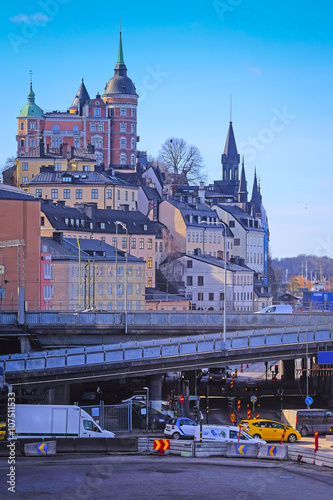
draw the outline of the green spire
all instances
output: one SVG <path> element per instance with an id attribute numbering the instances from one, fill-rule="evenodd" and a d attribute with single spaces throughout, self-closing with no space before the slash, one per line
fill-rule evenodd
<path id="1" fill-rule="evenodd" d="M 125 64 L 124 60 L 123 51 L 122 43 L 121 30 L 120 33 L 119 44 L 118 55 L 117 64 Z"/>
<path id="2" fill-rule="evenodd" d="M 22 108 L 20 112 L 19 117 L 39 117 L 43 116 L 43 111 L 35 102 L 35 94 L 32 88 L 32 72 L 30 69 L 30 88 L 27 97 L 27 104 Z"/>

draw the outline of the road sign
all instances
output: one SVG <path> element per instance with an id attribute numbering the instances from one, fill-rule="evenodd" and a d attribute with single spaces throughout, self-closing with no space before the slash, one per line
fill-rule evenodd
<path id="1" fill-rule="evenodd" d="M 319 352 L 318 353 L 318 364 L 333 364 L 333 351 L 321 351 Z"/>
<path id="2" fill-rule="evenodd" d="M 258 398 L 256 397 L 258 396 L 252 395 L 250 399 L 251 402 L 254 403 L 256 402 Z"/>
<path id="3" fill-rule="evenodd" d="M 306 405 L 311 405 L 313 404 L 313 400 L 312 398 L 308 396 L 305 400 Z"/>
<path id="4" fill-rule="evenodd" d="M 246 445 L 237 445 L 236 448 L 236 453 L 242 455 L 246 454 Z"/>
<path id="5" fill-rule="evenodd" d="M 232 423 L 236 422 L 236 417 L 235 413 L 231 413 L 230 418 L 230 419 Z"/>
<path id="6" fill-rule="evenodd" d="M 276 456 L 277 448 L 276 446 L 270 446 L 268 447 L 267 456 Z"/>
<path id="7" fill-rule="evenodd" d="M 154 440 L 154 449 L 155 451 L 166 450 L 170 448 L 170 440 L 166 439 L 162 439 L 158 440 Z"/>
<path id="8" fill-rule="evenodd" d="M 183 404 L 185 399 L 183 395 L 182 394 L 179 398 L 180 403 L 182 403 Z"/>
<path id="9" fill-rule="evenodd" d="M 47 443 L 43 442 L 45 443 L 38 443 L 37 446 L 37 452 L 39 453 L 46 454 L 47 452 Z"/>

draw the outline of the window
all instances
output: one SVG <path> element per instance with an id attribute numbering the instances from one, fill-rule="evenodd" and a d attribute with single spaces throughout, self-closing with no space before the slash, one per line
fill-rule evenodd
<path id="1" fill-rule="evenodd" d="M 79 129 L 78 125 L 73 125 L 73 130 L 74 134 L 78 134 L 79 133 Z"/>
<path id="2" fill-rule="evenodd" d="M 113 267 L 109 266 L 108 267 L 107 273 L 109 277 L 112 277 L 112 268 Z"/>
<path id="3" fill-rule="evenodd" d="M 20 147 L 24 147 L 25 146 L 25 142 L 24 139 L 20 139 Z"/>
<path id="4" fill-rule="evenodd" d="M 64 189 L 63 194 L 64 199 L 70 199 L 70 189 Z"/>
<path id="5" fill-rule="evenodd" d="M 134 202 L 135 201 L 134 196 L 134 191 L 132 191 L 132 201 Z"/>
<path id="6" fill-rule="evenodd" d="M 137 273 L 136 271 L 137 277 L 139 277 L 141 276 L 141 266 L 138 266 L 137 269 Z"/>
<path id="7" fill-rule="evenodd" d="M 22 181 L 23 183 L 28 181 L 28 177 L 22 177 Z"/>
<path id="8" fill-rule="evenodd" d="M 141 308 L 141 306 L 140 301 L 136 301 L 136 310 L 140 310 Z"/>
<path id="9" fill-rule="evenodd" d="M 59 125 L 57 124 L 53 124 L 53 125 L 52 129 L 54 134 L 59 133 Z"/>
<path id="10" fill-rule="evenodd" d="M 98 190 L 96 189 L 92 189 L 91 192 L 91 198 L 94 199 L 98 199 Z"/>
<path id="11" fill-rule="evenodd" d="M 106 192 L 106 198 L 108 199 L 112 199 L 112 191 L 111 189 L 107 189 Z"/>
<path id="12" fill-rule="evenodd" d="M 135 156 L 133 153 L 131 156 L 131 166 L 135 166 Z"/>
<path id="13" fill-rule="evenodd" d="M 99 165 L 103 162 L 103 154 L 101 153 L 96 152 L 95 155 L 96 160 L 96 164 Z"/>
<path id="14" fill-rule="evenodd" d="M 128 276 L 132 276 L 132 266 L 128 266 L 127 276 L 128 274 Z"/>
<path id="15" fill-rule="evenodd" d="M 202 276 L 198 276 L 197 279 L 197 285 L 199 286 L 203 286 L 204 284 L 204 277 Z"/>
<path id="16" fill-rule="evenodd" d="M 235 226 L 235 221 L 231 220 L 229 222 L 229 226 L 230 228 L 234 228 Z"/>
<path id="17" fill-rule="evenodd" d="M 88 172 L 86 171 L 90 171 L 90 165 L 83 165 L 83 171 Z"/>
<path id="18" fill-rule="evenodd" d="M 72 182 L 73 179 L 71 175 L 64 175 L 62 178 L 62 182 L 64 183 L 68 183 Z"/>
<path id="19" fill-rule="evenodd" d="M 96 130 L 96 126 L 94 122 L 91 122 L 90 125 L 90 131 L 95 131 Z"/>
<path id="20" fill-rule="evenodd" d="M 101 222 L 101 229 L 105 229 L 105 223 L 103 222 Z"/>
<path id="21" fill-rule="evenodd" d="M 120 190 L 117 190 L 117 199 L 120 200 Z"/>
<path id="22" fill-rule="evenodd" d="M 125 201 L 128 201 L 128 192 L 126 189 L 125 194 Z"/>
<path id="23" fill-rule="evenodd" d="M 139 294 L 141 293 L 141 284 L 137 284 L 136 287 L 136 293 Z"/>
<path id="24" fill-rule="evenodd" d="M 122 132 L 126 132 L 126 125 L 125 123 L 121 123 L 120 126 L 120 131 Z"/>
<path id="25" fill-rule="evenodd" d="M 100 108 L 95 108 L 94 111 L 94 116 L 101 116 L 101 112 Z"/>
<path id="26" fill-rule="evenodd" d="M 51 198 L 53 199 L 57 199 L 58 197 L 58 189 L 52 189 L 51 192 Z"/>
<path id="27" fill-rule="evenodd" d="M 120 142 L 120 148 L 122 149 L 126 149 L 126 139 L 125 137 L 121 137 Z"/>
<path id="28" fill-rule="evenodd" d="M 162 252 L 163 252 L 163 242 L 160 242 L 159 247 L 159 251 Z"/>
<path id="29" fill-rule="evenodd" d="M 131 116 L 134 117 L 135 115 L 135 109 L 133 108 L 131 108 Z"/>
<path id="30" fill-rule="evenodd" d="M 148 287 L 152 287 L 152 278 L 150 277 L 148 277 L 147 281 L 147 285 Z"/>
<path id="31" fill-rule="evenodd" d="M 20 130 L 24 130 L 25 126 L 24 122 L 20 122 Z"/>
<path id="32" fill-rule="evenodd" d="M 117 276 L 119 277 L 123 277 L 123 266 L 117 266 Z"/>
<path id="33" fill-rule="evenodd" d="M 30 139 L 30 147 L 35 147 L 36 145 L 36 140 L 34 139 Z"/>
<path id="34" fill-rule="evenodd" d="M 112 247 L 113 245 L 116 249 L 117 247 L 117 239 L 118 238 L 114 237 L 112 239 Z"/>
<path id="35" fill-rule="evenodd" d="M 208 300 L 210 301 L 214 301 L 214 293 L 212 293 L 210 292 L 208 296 Z"/>
<path id="36" fill-rule="evenodd" d="M 144 249 L 144 238 L 139 238 L 139 249 Z"/>
<path id="37" fill-rule="evenodd" d="M 104 130 L 104 123 L 99 123 L 98 126 L 98 130 L 99 132 L 103 132 Z"/>
<path id="38" fill-rule="evenodd" d="M 135 133 L 135 124 L 131 124 L 131 133 Z"/>
<path id="39" fill-rule="evenodd" d="M 98 285 L 98 295 L 103 295 L 103 285 L 104 284 L 100 283 Z"/>
<path id="40" fill-rule="evenodd" d="M 193 261 L 191 260 L 187 260 L 187 268 L 193 268 Z"/>
<path id="41" fill-rule="evenodd" d="M 29 126 L 30 130 L 36 130 L 36 122 L 30 122 Z"/>
<path id="42" fill-rule="evenodd" d="M 203 301 L 203 293 L 201 292 L 199 292 L 197 296 L 197 300 L 199 301 Z"/>
<path id="43" fill-rule="evenodd" d="M 126 116 L 126 108 L 120 108 L 120 116 Z"/>
<path id="44" fill-rule="evenodd" d="M 240 246 L 240 239 L 239 238 L 235 238 L 234 241 L 234 246 Z"/>
<path id="45" fill-rule="evenodd" d="M 122 247 L 123 249 L 127 249 L 127 237 L 122 237 Z"/>
<path id="46" fill-rule="evenodd" d="M 193 284 L 193 277 L 191 276 L 187 276 L 187 286 L 192 286 Z"/>
<path id="47" fill-rule="evenodd" d="M 78 138 L 74 138 L 74 146 L 75 148 L 79 148 L 80 146 L 80 139 Z"/>
<path id="48" fill-rule="evenodd" d="M 28 169 L 28 162 L 23 162 L 22 165 L 22 169 L 23 171 L 27 171 Z"/>
<path id="49" fill-rule="evenodd" d="M 152 243 L 152 238 L 149 238 L 147 244 L 147 249 L 151 250 L 153 246 Z"/>
<path id="50" fill-rule="evenodd" d="M 224 301 L 224 293 L 222 292 L 220 292 L 220 301 Z"/>
<path id="51" fill-rule="evenodd" d="M 122 165 L 126 165 L 127 157 L 126 159 L 126 154 L 121 154 L 120 157 L 120 164 Z"/>
<path id="52" fill-rule="evenodd" d="M 76 189 L 76 199 L 82 199 L 82 189 Z"/>
<path id="53" fill-rule="evenodd" d="M 131 238 L 131 247 L 132 249 L 136 249 L 136 238 Z"/>
<path id="54" fill-rule="evenodd" d="M 136 143 L 134 138 L 131 138 L 131 148 L 132 150 L 135 149 Z"/>
<path id="55" fill-rule="evenodd" d="M 35 197 L 38 198 L 42 198 L 42 189 L 36 189 L 35 192 Z"/>
<path id="56" fill-rule="evenodd" d="M 152 257 L 148 257 L 147 260 L 147 267 L 148 269 L 152 269 Z"/>
<path id="57" fill-rule="evenodd" d="M 55 163 L 55 171 L 60 171 L 61 169 L 61 163 Z"/>

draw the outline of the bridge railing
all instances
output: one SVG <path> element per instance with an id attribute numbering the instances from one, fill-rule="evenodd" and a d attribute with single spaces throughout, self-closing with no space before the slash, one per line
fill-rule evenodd
<path id="1" fill-rule="evenodd" d="M 132 311 L 127 313 L 127 325 L 140 327 L 149 326 L 182 326 L 186 327 L 193 326 L 223 326 L 223 313 L 215 311 L 200 312 L 196 311 L 186 311 L 182 312 L 176 311 Z M 69 326 L 99 325 L 104 326 L 124 327 L 126 322 L 126 316 L 124 311 L 106 312 L 74 312 L 62 311 L 58 312 L 52 311 L 26 311 L 24 324 L 31 325 Z M 227 318 L 227 325 L 228 329 L 234 328 L 288 326 L 302 326 L 331 325 L 333 321 L 333 313 L 305 313 L 283 314 L 272 314 L 228 313 Z M 0 312 L 0 325 L 18 325 L 17 312 Z"/>
<path id="2" fill-rule="evenodd" d="M 133 341 L 122 344 L 103 345 L 63 349 L 23 354 L 14 354 L 0 357 L 0 364 L 6 372 L 36 371 L 61 368 L 74 368 L 79 366 L 98 365 L 106 363 L 133 362 L 151 361 L 156 358 L 161 359 L 172 358 L 176 359 L 183 356 L 198 355 L 210 353 L 229 353 L 237 350 L 292 345 L 303 345 L 307 342 L 333 342 L 333 330 L 328 328 L 320 330 L 306 331 L 299 329 L 295 331 L 272 331 L 259 334 L 251 334 L 230 338 L 224 343 L 221 334 L 192 335 L 187 337 L 142 341 L 138 342 Z"/>

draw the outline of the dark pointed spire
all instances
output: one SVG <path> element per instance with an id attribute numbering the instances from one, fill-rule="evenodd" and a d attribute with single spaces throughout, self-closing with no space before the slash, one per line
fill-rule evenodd
<path id="1" fill-rule="evenodd" d="M 230 121 L 224 151 L 225 156 L 226 155 L 227 159 L 235 159 L 238 154 L 233 128 L 232 121 Z"/>
<path id="2" fill-rule="evenodd" d="M 76 108 L 80 105 L 79 104 L 83 105 L 86 101 L 90 100 L 90 96 L 89 96 L 88 92 L 84 83 L 84 79 L 82 77 L 82 81 L 80 86 L 78 90 L 71 106 L 72 108 Z"/>
<path id="3" fill-rule="evenodd" d="M 255 217 L 261 214 L 261 207 L 262 201 L 260 191 L 258 188 L 257 176 L 256 172 L 256 168 L 255 167 L 254 178 L 251 200 L 251 214 Z"/>
<path id="4" fill-rule="evenodd" d="M 247 183 L 245 173 L 244 160 L 244 156 L 243 154 L 242 161 L 242 165 L 241 174 L 238 191 L 238 201 L 241 203 L 246 203 L 247 201 L 247 197 L 248 193 L 247 188 Z"/>

